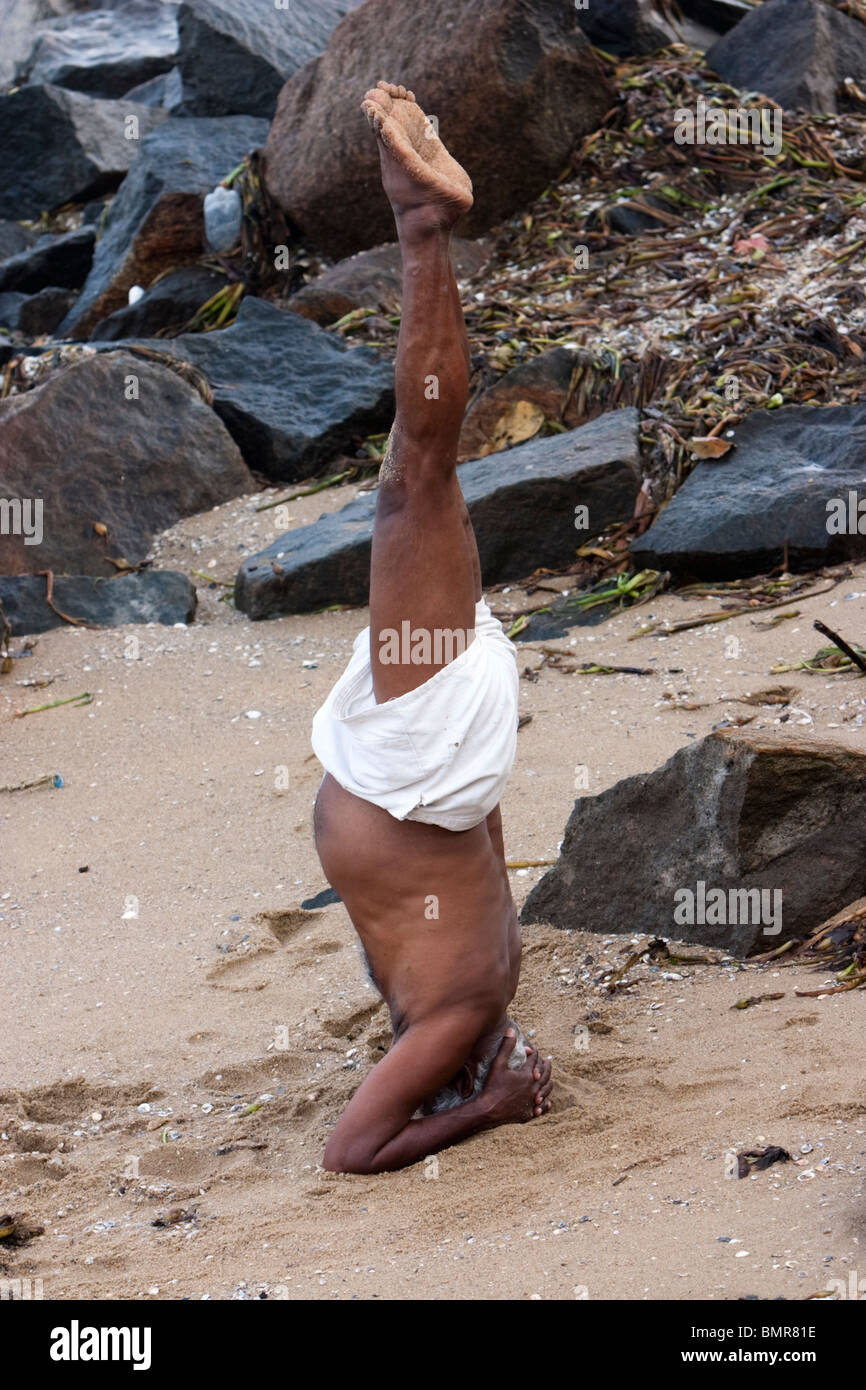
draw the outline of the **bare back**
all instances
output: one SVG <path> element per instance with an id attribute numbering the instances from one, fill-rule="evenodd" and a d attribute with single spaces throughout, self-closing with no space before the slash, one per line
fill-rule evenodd
<path id="1" fill-rule="evenodd" d="M 417 821 L 396 821 L 389 813 L 352 795 L 327 775 L 316 802 L 315 829 L 318 854 L 328 880 L 339 893 L 365 949 L 375 982 L 390 1007 L 395 1035 L 410 1022 L 418 1022 L 444 1005 L 485 999 L 488 1004 L 479 1035 L 498 1026 L 516 989 L 520 955 L 520 935 L 504 862 L 485 822 L 460 834 Z"/>

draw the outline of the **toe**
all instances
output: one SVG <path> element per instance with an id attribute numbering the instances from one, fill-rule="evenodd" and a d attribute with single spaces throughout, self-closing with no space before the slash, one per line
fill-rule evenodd
<path id="1" fill-rule="evenodd" d="M 391 97 L 386 84 L 380 83 L 377 87 L 367 92 L 365 100 L 377 105 L 387 112 L 391 107 Z"/>

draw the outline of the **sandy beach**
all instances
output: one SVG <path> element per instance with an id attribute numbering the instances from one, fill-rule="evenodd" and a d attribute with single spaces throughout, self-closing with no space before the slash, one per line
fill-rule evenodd
<path id="1" fill-rule="evenodd" d="M 746 966 L 699 947 L 682 948 L 706 962 L 636 966 L 613 996 L 600 981 L 644 943 L 621 921 L 610 936 L 528 927 L 515 1016 L 554 1063 L 553 1112 L 539 1121 L 482 1135 L 403 1171 L 375 1177 L 335 1176 L 318 1168 L 329 1127 L 390 1038 L 387 1011 L 363 973 L 352 927 L 341 904 L 310 913 L 299 906 L 326 886 L 311 840 L 311 805 L 321 774 L 309 745 L 310 719 L 345 663 L 365 610 L 334 611 L 250 625 L 201 580 L 198 621 L 188 628 L 57 629 L 42 636 L 0 685 L 5 787 L 57 773 L 64 785 L 3 793 L 0 907 L 4 1020 L 0 1083 L 0 1208 L 27 1214 L 45 1233 L 3 1256 L 2 1276 L 43 1280 L 44 1298 L 183 1299 L 805 1299 L 866 1271 L 861 1244 L 866 1141 L 861 992 L 807 999 L 828 977 L 807 967 Z M 802 660 L 821 646 L 813 618 L 857 636 L 866 610 L 866 564 L 825 596 L 795 604 L 801 616 L 764 631 L 748 617 L 663 638 L 627 639 L 650 616 L 674 620 L 698 608 L 673 594 L 554 643 L 582 659 L 652 667 L 652 677 L 564 675 L 548 668 L 520 685 L 524 726 L 503 811 L 509 860 L 554 860 L 574 798 L 574 767 L 589 768 L 589 795 L 664 762 L 679 746 L 754 708 L 734 701 L 776 683 L 771 665 Z M 157 565 L 231 580 L 239 559 L 273 539 L 259 493 L 179 524 L 157 543 Z M 863 748 L 866 701 L 861 680 L 795 672 L 783 678 L 799 690 L 788 716 L 798 735 Z M 782 1145 L 793 1159 L 743 1180 L 728 1178 L 732 1150 Z M 352 487 L 292 502 L 293 527 L 345 504 Z M 87 692 L 94 700 L 15 718 L 16 711 Z M 512 871 L 518 904 L 545 869 Z M 520 609 L 520 591 L 490 593 L 493 611 Z M 751 728 L 775 727 L 780 709 L 760 705 Z M 731 1007 L 746 995 L 783 993 L 747 1011 Z M 531 642 L 518 649 L 521 670 L 540 661 Z M 729 635 L 740 638 L 738 659 L 725 657 Z"/>

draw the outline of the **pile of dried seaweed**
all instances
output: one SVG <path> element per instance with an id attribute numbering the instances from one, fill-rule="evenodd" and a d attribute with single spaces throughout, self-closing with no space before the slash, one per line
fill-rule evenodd
<path id="1" fill-rule="evenodd" d="M 790 942 L 772 952 L 752 959 L 752 963 L 773 960 L 783 965 L 812 964 L 824 971 L 833 971 L 836 983 L 812 991 L 799 990 L 795 991 L 800 997 L 817 997 L 844 992 L 866 986 L 866 898 L 860 898 L 828 920 L 810 937 L 804 941 Z"/>

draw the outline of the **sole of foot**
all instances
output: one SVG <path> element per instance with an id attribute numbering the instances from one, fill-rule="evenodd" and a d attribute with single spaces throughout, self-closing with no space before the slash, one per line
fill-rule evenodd
<path id="1" fill-rule="evenodd" d="M 465 170 L 450 154 L 440 139 L 433 123 L 417 103 L 413 93 L 404 87 L 382 81 L 366 94 L 361 107 L 379 141 L 383 186 L 398 220 L 414 214 L 429 214 L 432 221 L 443 226 L 451 226 L 472 207 L 474 199 L 471 180 Z"/>

